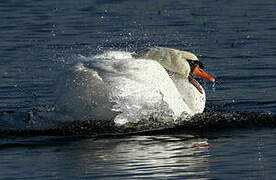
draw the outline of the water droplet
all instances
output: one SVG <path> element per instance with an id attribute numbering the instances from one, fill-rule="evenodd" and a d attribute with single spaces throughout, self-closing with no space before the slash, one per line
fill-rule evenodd
<path id="1" fill-rule="evenodd" d="M 212 85 L 212 91 L 215 92 L 216 90 L 216 81 L 214 81 Z"/>

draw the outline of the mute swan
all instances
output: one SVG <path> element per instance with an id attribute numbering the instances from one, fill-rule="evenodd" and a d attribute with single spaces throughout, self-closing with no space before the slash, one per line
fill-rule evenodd
<path id="1" fill-rule="evenodd" d="M 142 118 L 148 117 L 154 113 L 163 113 L 168 110 L 175 119 L 184 113 L 190 116 L 203 112 L 205 105 L 205 92 L 203 88 L 192 76 L 195 75 L 215 82 L 215 78 L 203 71 L 203 65 L 193 53 L 162 47 L 151 47 L 133 55 L 130 53 L 119 51 L 112 51 L 99 55 L 91 57 L 81 57 L 81 62 L 68 70 L 60 79 L 56 104 L 59 111 L 74 120 L 113 119 L 117 125 L 122 125 L 128 122 L 137 122 Z"/>

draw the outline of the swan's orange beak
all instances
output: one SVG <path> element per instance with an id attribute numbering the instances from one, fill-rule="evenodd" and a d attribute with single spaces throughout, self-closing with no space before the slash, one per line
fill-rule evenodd
<path id="1" fill-rule="evenodd" d="M 215 82 L 215 78 L 214 77 L 210 75 L 202 69 L 197 65 L 196 65 L 192 73 L 193 74 L 197 76 L 208 80 L 212 82 Z"/>

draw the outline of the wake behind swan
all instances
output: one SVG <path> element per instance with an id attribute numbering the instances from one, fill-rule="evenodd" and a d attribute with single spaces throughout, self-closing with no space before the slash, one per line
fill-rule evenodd
<path id="1" fill-rule="evenodd" d="M 162 119 L 174 121 L 179 117 L 186 119 L 198 113 L 202 113 L 205 106 L 205 92 L 203 88 L 193 77 L 194 74 L 214 82 L 214 78 L 203 71 L 203 65 L 194 54 L 169 48 L 157 47 L 153 47 L 144 50 L 136 54 L 120 51 L 110 51 L 103 54 L 90 57 L 79 57 L 79 62 L 64 72 L 58 81 L 56 107 L 55 119 L 61 119 L 74 121 L 78 120 L 82 121 L 89 120 L 114 120 L 115 124 L 120 126 L 129 123 L 136 123 L 143 119 L 147 119 L 150 117 L 167 117 Z"/>

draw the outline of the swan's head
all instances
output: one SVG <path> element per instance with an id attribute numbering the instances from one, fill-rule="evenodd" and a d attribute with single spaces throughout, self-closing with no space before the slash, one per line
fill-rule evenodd
<path id="1" fill-rule="evenodd" d="M 170 71 L 178 74 L 187 78 L 192 75 L 196 75 L 197 76 L 208 80 L 214 83 L 215 79 L 215 78 L 210 75 L 206 72 L 204 70 L 204 66 L 202 62 L 201 63 L 195 54 L 185 51 L 181 51 L 176 49 L 161 47 L 151 47 L 146 49 L 145 49 L 137 54 L 136 57 L 150 59 L 158 61 L 164 68 Z"/>
<path id="2" fill-rule="evenodd" d="M 190 73 L 189 71 L 189 76 L 195 75 L 196 76 L 203 78 L 212 82 L 216 81 L 215 80 L 215 78 L 207 73 L 208 72 L 204 71 L 204 64 L 197 59 L 187 59 L 185 60 L 189 63 Z M 190 53 L 190 54 L 194 55 L 192 53 Z M 189 53 L 190 52 L 187 52 L 185 53 Z M 194 56 L 196 57 L 195 54 Z"/>
<path id="3" fill-rule="evenodd" d="M 189 79 L 190 82 L 197 87 L 198 90 L 201 91 L 198 87 L 200 87 L 197 82 L 193 79 L 193 75 L 203 78 L 212 82 L 214 82 L 215 78 L 204 71 L 204 66 L 202 62 L 201 63 L 195 54 L 186 51 L 182 51 L 170 48 L 160 47 L 151 47 L 139 52 L 136 56 L 136 57 L 155 60 L 157 61 L 167 70 L 180 75 L 185 78 Z"/>

